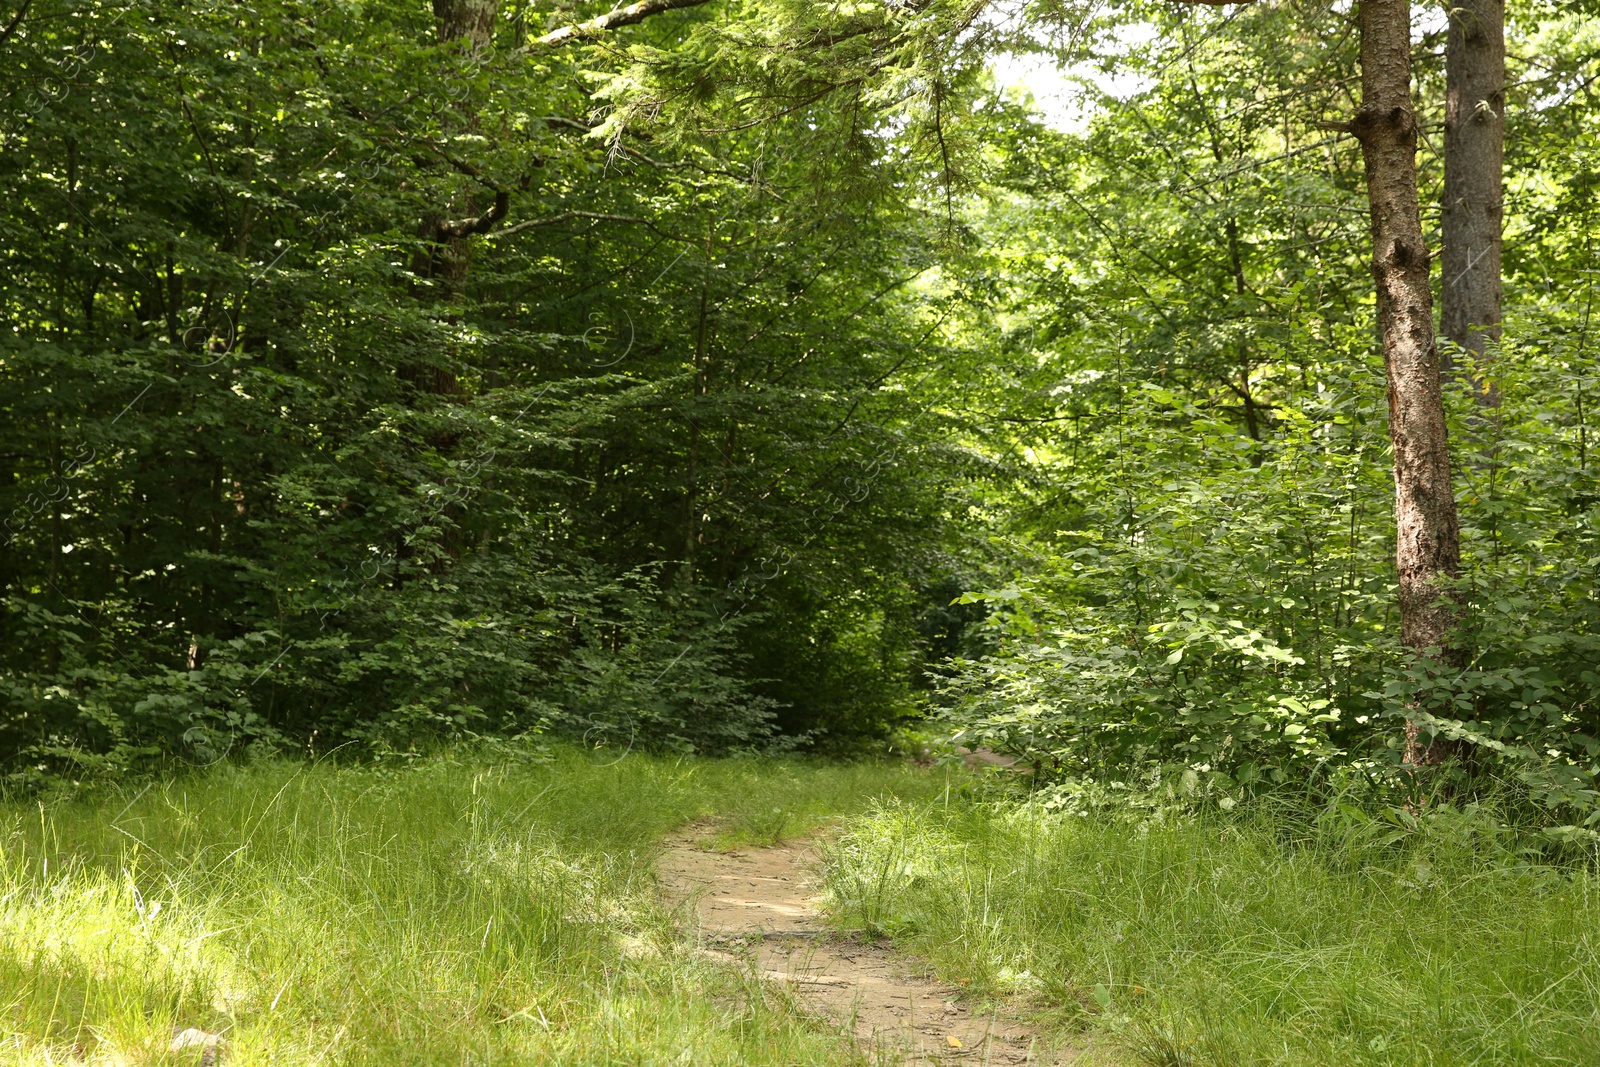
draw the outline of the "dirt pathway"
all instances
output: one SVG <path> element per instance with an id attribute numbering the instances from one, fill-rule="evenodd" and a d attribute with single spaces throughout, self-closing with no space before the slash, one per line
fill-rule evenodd
<path id="1" fill-rule="evenodd" d="M 960 991 L 918 971 L 914 962 L 883 944 L 866 943 L 828 932 L 816 908 L 816 872 L 820 859 L 814 840 L 723 853 L 695 846 L 694 832 L 674 838 L 660 862 L 659 871 L 670 904 L 681 908 L 692 902 L 704 951 L 734 962 L 751 961 L 766 978 L 786 983 L 818 1011 L 842 1023 L 852 1021 L 861 1048 L 894 1055 L 906 1064 L 1063 1064 L 1075 1061 L 1074 1050 L 1048 1050 L 1032 1028 L 1003 1012 L 975 1014 Z"/>

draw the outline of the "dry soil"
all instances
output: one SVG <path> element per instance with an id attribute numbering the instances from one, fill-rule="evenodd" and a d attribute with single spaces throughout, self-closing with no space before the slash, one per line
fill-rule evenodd
<path id="1" fill-rule="evenodd" d="M 815 837 L 777 846 L 718 851 L 699 843 L 712 827 L 701 825 L 673 839 L 660 861 L 659 872 L 667 898 L 692 928 L 705 952 L 733 963 L 749 963 L 770 981 L 785 983 L 818 1012 L 853 1029 L 858 1046 L 874 1055 L 904 1064 L 1082 1064 L 1080 1048 L 1049 1048 L 1038 1032 L 1004 1007 L 975 1011 L 960 989 L 938 981 L 917 961 L 884 944 L 831 933 L 819 914 L 817 878 L 821 857 Z"/>

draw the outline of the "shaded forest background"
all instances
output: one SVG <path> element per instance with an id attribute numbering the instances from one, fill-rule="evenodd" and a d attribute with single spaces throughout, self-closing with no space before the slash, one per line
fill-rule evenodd
<path id="1" fill-rule="evenodd" d="M 1338 125 L 1356 106 L 1356 41 L 1348 5 L 1291 0 L 1245 6 L 718 3 L 559 7 L 465 2 L 137 4 L 32 0 L 3 33 L 0 422 L 3 619 L 0 748 L 14 784 L 285 750 L 409 753 L 446 737 L 566 734 L 591 744 L 696 750 L 859 746 L 917 720 L 1023 757 L 1068 787 L 1149 782 L 1220 799 L 1279 782 L 1381 779 L 1399 765 L 1406 720 L 1461 742 L 1473 770 L 1517 787 L 1557 835 L 1588 835 L 1600 754 L 1593 306 L 1600 9 L 1527 0 L 1508 5 L 1505 335 L 1448 380 L 1469 654 L 1451 671 L 1422 670 L 1398 644 L 1393 499 L 1360 152 Z M 1445 17 L 1418 7 L 1414 54 L 1423 206 L 1438 204 Z M 1053 125 L 990 70 L 1000 53 L 1065 63 L 1081 109 Z M 1487 411 L 1472 389 L 1481 363 L 1501 402 Z"/>

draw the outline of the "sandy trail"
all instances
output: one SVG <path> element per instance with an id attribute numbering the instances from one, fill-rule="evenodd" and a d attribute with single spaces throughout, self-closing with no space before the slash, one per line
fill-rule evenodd
<path id="1" fill-rule="evenodd" d="M 910 1064 L 1063 1064 L 1075 1061 L 1074 1050 L 1048 1050 L 1033 1028 L 1002 1012 L 975 1014 L 960 991 L 921 972 L 910 959 L 885 945 L 865 943 L 829 933 L 816 908 L 816 872 L 821 859 L 814 840 L 724 853 L 696 846 L 694 831 L 673 838 L 658 867 L 669 903 L 688 912 L 708 953 L 739 963 L 748 958 L 768 979 L 784 982 L 820 1012 L 842 1023 L 852 1021 L 859 1046 Z"/>

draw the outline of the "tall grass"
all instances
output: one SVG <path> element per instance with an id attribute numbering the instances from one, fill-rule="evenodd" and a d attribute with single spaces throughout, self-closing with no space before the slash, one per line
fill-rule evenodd
<path id="1" fill-rule="evenodd" d="M 843 922 L 880 928 L 931 957 L 941 971 L 981 989 L 1031 991 L 1077 1024 L 1110 1027 L 1142 1062 L 1163 1065 L 1451 1065 L 1600 1063 L 1600 879 L 1592 868 L 1542 865 L 1483 810 L 1440 813 L 1413 826 L 1389 823 L 1343 807 L 1311 815 L 1264 803 L 1243 811 L 1144 821 L 1047 813 L 1036 806 L 888 803 L 856 824 L 835 850 L 829 883 Z"/>
<path id="2" fill-rule="evenodd" d="M 0 1062 L 24 1064 L 154 1064 L 198 1061 L 199 1051 L 169 1052 L 174 1031 L 192 1027 L 226 1036 L 230 1064 L 829 1064 L 853 1061 L 838 1035 L 805 1020 L 783 994 L 726 967 L 706 962 L 677 940 L 655 897 L 650 861 L 660 835 L 687 820 L 713 812 L 793 823 L 859 808 L 872 792 L 926 792 L 929 776 L 887 767 L 663 760 L 633 756 L 605 766 L 570 751 L 543 766 L 446 757 L 401 770 L 271 762 L 52 802 L 14 801 L 0 805 Z"/>

